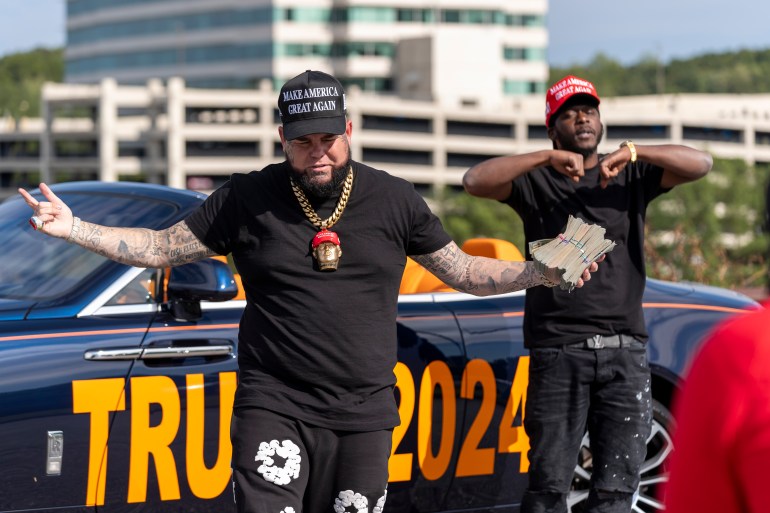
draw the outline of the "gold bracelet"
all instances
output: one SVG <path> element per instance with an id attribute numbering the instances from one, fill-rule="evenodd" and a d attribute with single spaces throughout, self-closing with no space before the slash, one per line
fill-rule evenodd
<path id="1" fill-rule="evenodd" d="M 637 158 L 637 152 L 634 143 L 630 140 L 628 140 L 621 143 L 619 147 L 628 147 L 630 151 L 631 155 L 630 162 L 636 162 Z"/>

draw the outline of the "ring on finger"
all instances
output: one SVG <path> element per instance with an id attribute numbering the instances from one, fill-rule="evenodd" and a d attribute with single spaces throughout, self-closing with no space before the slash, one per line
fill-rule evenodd
<path id="1" fill-rule="evenodd" d="M 44 223 L 40 218 L 36 216 L 32 216 L 29 220 L 29 224 L 31 225 L 33 229 L 37 231 L 43 228 Z"/>

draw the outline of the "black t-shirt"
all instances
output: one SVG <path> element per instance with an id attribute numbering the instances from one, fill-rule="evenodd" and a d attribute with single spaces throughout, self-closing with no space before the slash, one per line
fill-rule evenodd
<path id="1" fill-rule="evenodd" d="M 630 164 L 603 190 L 599 182 L 599 166 L 585 170 L 585 175 L 578 184 L 549 166 L 538 168 L 513 181 L 513 190 L 506 202 L 513 207 L 523 220 L 526 242 L 555 237 L 565 229 L 569 215 L 606 228 L 605 238 L 615 241 L 616 246 L 585 286 L 569 293 L 558 288 L 536 287 L 527 290 L 525 304 L 524 335 L 526 347 L 544 347 L 576 342 L 595 335 L 629 334 L 646 341 L 647 337 L 641 302 L 646 278 L 644 254 L 644 225 L 647 206 L 652 199 L 667 191 L 661 188 L 662 168 L 638 161 Z M 527 259 L 531 258 L 527 247 Z"/>
<path id="2" fill-rule="evenodd" d="M 374 430 L 390 428 L 400 423 L 392 390 L 396 380 L 393 371 L 397 360 L 396 323 L 398 291 L 407 255 L 427 254 L 443 248 L 451 239 L 411 183 L 354 161 L 354 180 L 349 199 L 340 219 L 330 229 L 338 234 L 342 253 L 337 271 L 327 272 L 316 270 L 310 244 L 318 230 L 306 217 L 290 187 L 290 168 L 286 161 L 249 174 L 236 174 L 185 221 L 193 232 L 210 249 L 220 254 L 231 253 L 244 285 L 247 302 L 239 332 L 239 383 L 234 407 L 262 407 L 323 427 L 346 430 Z M 331 216 L 338 198 L 319 200 L 309 199 L 321 220 Z"/>

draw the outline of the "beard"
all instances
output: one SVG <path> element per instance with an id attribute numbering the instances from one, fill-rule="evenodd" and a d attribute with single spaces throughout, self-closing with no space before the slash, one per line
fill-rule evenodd
<path id="1" fill-rule="evenodd" d="M 347 158 L 342 166 L 333 169 L 331 175 L 331 180 L 325 183 L 318 183 L 314 181 L 312 177 L 291 167 L 294 180 L 306 195 L 322 199 L 330 198 L 339 195 L 347 175 L 351 160 L 351 153 L 348 145 L 347 152 Z M 288 151 L 284 151 L 287 161 L 292 162 Z"/>
<path id="2" fill-rule="evenodd" d="M 580 154 L 585 158 L 597 152 L 597 149 L 602 140 L 604 131 L 604 126 L 602 124 L 596 137 L 596 144 L 591 147 L 581 147 L 575 143 L 573 136 L 568 137 L 557 131 L 555 135 L 558 142 L 558 148 Z"/>

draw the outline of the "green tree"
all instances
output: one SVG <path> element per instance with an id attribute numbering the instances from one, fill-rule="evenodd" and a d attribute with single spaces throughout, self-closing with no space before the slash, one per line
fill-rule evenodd
<path id="1" fill-rule="evenodd" d="M 40 117 L 40 95 L 43 84 L 48 81 L 55 82 L 62 82 L 64 73 L 64 66 L 63 51 L 59 49 L 39 49 L 28 52 L 12 54 L 0 59 L 0 115 L 10 115 L 17 120 L 24 116 L 31 117 Z"/>
<path id="2" fill-rule="evenodd" d="M 748 93 L 766 93 L 770 91 L 770 86 L 765 78 L 770 76 L 770 49 L 766 50 L 745 50 L 715 54 L 706 54 L 686 59 L 676 59 L 667 63 L 661 62 L 656 56 L 648 55 L 630 66 L 624 66 L 603 54 L 599 54 L 585 64 L 578 64 L 564 68 L 555 67 L 550 70 L 549 83 L 553 83 L 565 75 L 572 74 L 591 80 L 596 86 L 602 96 L 616 96 L 643 95 L 663 93 L 718 93 L 731 94 Z"/>
<path id="3" fill-rule="evenodd" d="M 650 276 L 676 281 L 687 280 L 727 287 L 767 287 L 768 251 L 770 247 L 767 233 L 763 228 L 766 209 L 765 192 L 768 181 L 767 171 L 749 166 L 742 160 L 715 159 L 714 168 L 705 179 L 676 188 L 655 200 L 648 210 L 647 265 Z"/>
<path id="4" fill-rule="evenodd" d="M 431 202 L 440 202 L 440 208 L 435 209 L 449 234 L 460 244 L 468 239 L 480 237 L 491 238 L 498 238 L 512 242 L 524 253 L 524 240 L 523 225 L 520 218 L 508 205 L 495 201 L 474 197 L 464 192 L 447 189 Z"/>

